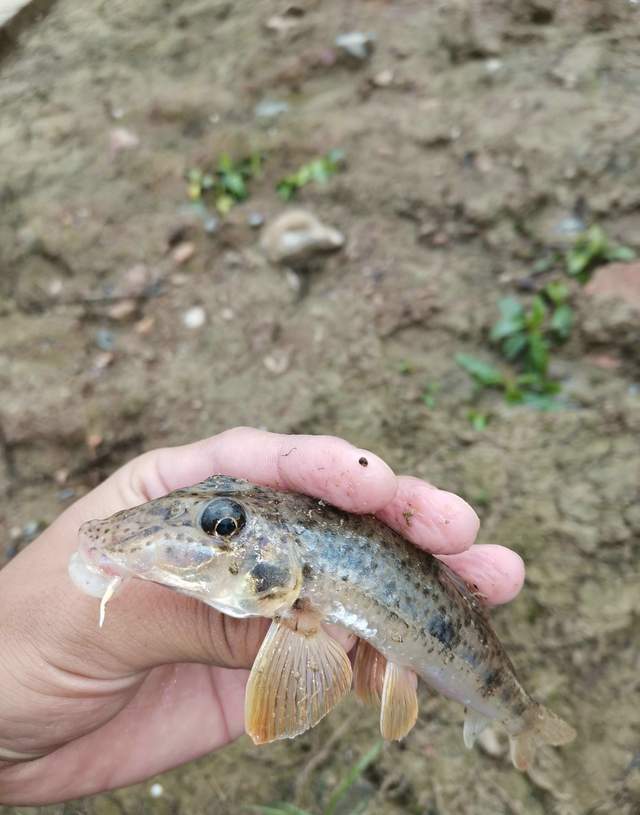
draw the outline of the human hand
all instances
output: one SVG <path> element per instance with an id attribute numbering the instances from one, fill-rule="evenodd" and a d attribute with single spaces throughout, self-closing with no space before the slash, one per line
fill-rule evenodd
<path id="1" fill-rule="evenodd" d="M 460 498 L 412 477 L 396 476 L 380 458 L 335 437 L 278 435 L 247 428 L 237 428 L 194 444 L 152 451 L 134 459 L 64 512 L 44 533 L 0 572 L 0 803 L 30 805 L 53 803 L 130 784 L 201 756 L 233 740 L 243 732 L 244 685 L 268 623 L 260 618 L 232 619 L 198 601 L 146 581 L 129 581 L 110 607 L 105 628 L 97 629 L 97 601 L 73 587 L 66 569 L 81 523 L 139 504 L 220 473 L 280 489 L 307 493 L 354 513 L 373 513 L 419 546 L 439 556 L 492 603 L 505 603 L 518 593 L 525 574 L 520 556 L 502 546 L 473 544 L 479 525 L 476 513 Z M 1 761 L 10 756 L 33 760 Z"/>

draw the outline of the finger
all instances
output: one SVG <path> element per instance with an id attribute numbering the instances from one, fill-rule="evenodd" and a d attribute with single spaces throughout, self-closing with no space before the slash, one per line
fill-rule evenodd
<path id="1" fill-rule="evenodd" d="M 462 552 L 473 544 L 479 528 L 479 518 L 469 504 L 457 495 L 439 489 L 418 478 L 403 476 L 397 478 L 398 488 L 393 500 L 376 514 L 383 521 L 419 547 L 436 554 L 450 554 Z"/>
<path id="2" fill-rule="evenodd" d="M 518 594 L 524 582 L 525 572 L 524 562 L 517 553 L 503 546 L 491 544 L 477 544 L 464 553 L 449 555 L 440 555 L 440 559 L 468 583 L 477 587 L 479 594 L 491 604 L 502 604 L 510 601 Z"/>
<path id="3" fill-rule="evenodd" d="M 240 427 L 191 445 L 154 451 L 136 460 L 133 483 L 148 500 L 178 488 L 193 484 L 215 473 L 241 478 L 277 489 L 301 492 L 319 498 L 348 511 L 363 513 L 374 512 L 390 502 L 397 488 L 395 475 L 384 461 L 369 451 L 355 447 L 345 440 L 330 436 L 286 435 Z"/>

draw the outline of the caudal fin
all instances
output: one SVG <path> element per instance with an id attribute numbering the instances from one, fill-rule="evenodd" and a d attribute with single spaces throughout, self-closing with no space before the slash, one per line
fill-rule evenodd
<path id="1" fill-rule="evenodd" d="M 558 746 L 570 743 L 576 737 L 576 731 L 566 722 L 542 705 L 535 704 L 526 715 L 526 726 L 519 734 L 510 736 L 510 756 L 515 767 L 520 770 L 526 770 L 531 766 L 537 747 L 543 744 Z"/>

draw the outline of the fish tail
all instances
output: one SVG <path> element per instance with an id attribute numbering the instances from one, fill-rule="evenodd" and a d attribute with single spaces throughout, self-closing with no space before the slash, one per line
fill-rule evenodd
<path id="1" fill-rule="evenodd" d="M 510 754 L 512 762 L 517 769 L 524 770 L 528 769 L 532 764 L 536 749 L 543 744 L 557 746 L 568 744 L 576 737 L 576 731 L 569 724 L 541 704 L 534 703 L 525 715 L 525 726 L 519 733 L 510 735 Z"/>

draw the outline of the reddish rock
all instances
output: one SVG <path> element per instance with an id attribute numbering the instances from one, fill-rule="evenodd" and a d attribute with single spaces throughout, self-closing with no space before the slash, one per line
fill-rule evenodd
<path id="1" fill-rule="evenodd" d="M 595 271 L 591 280 L 586 287 L 587 294 L 599 299 L 606 299 L 615 298 L 623 301 L 633 308 L 640 312 L 640 262 L 633 262 L 629 263 L 613 263 L 600 267 Z"/>

